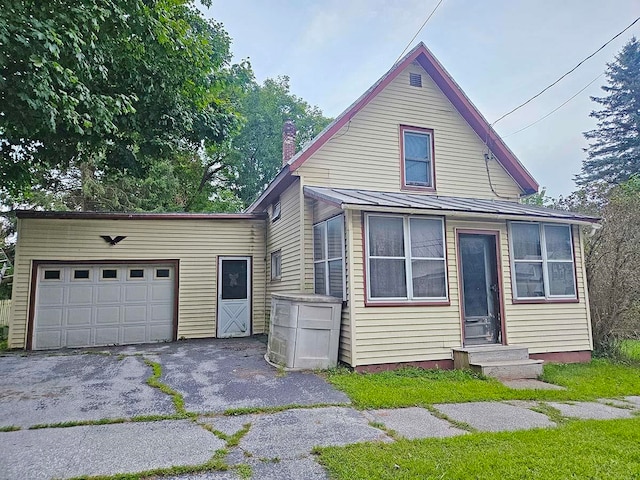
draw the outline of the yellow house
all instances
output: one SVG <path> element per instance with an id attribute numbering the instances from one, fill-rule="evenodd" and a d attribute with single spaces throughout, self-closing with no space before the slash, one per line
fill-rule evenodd
<path id="1" fill-rule="evenodd" d="M 20 212 L 9 346 L 17 348 L 47 348 L 170 340 L 181 338 L 239 336 L 265 332 L 271 293 L 322 293 L 343 298 L 339 359 L 358 370 L 373 370 L 407 364 L 452 368 L 454 348 L 490 345 L 525 346 L 532 358 L 563 361 L 588 361 L 592 345 L 581 226 L 593 226 L 596 218 L 521 204 L 519 199 L 539 189 L 535 181 L 424 45 L 419 44 L 300 152 L 291 152 L 295 127 L 285 125 L 283 169 L 246 213 L 234 215 L 50 213 Z"/>

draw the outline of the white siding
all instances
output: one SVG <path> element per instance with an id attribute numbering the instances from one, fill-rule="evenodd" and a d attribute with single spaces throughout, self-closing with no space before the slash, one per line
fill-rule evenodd
<path id="1" fill-rule="evenodd" d="M 18 230 L 18 247 L 13 292 L 12 320 L 9 343 L 11 348 L 23 348 L 26 344 L 27 320 L 32 260 L 97 260 L 144 260 L 179 259 L 179 299 L 178 338 L 216 337 L 217 255 L 253 256 L 253 270 L 252 327 L 254 333 L 262 333 L 265 328 L 265 275 L 264 220 L 103 220 L 21 219 Z M 123 235 L 128 237 L 115 246 L 108 245 L 99 235 Z"/>
<path id="2" fill-rule="evenodd" d="M 385 191 L 400 191 L 400 139 L 399 124 L 434 129 L 436 186 L 438 195 L 496 199 L 490 188 L 483 155 L 487 152 L 483 139 L 480 139 L 421 67 L 415 64 L 405 68 L 394 80 L 331 139 L 309 158 L 296 172 L 303 177 L 306 185 L 363 189 Z M 489 163 L 492 183 L 499 194 L 516 200 L 521 191 L 515 182 L 496 161 L 492 159 Z M 422 73 L 423 88 L 409 86 L 409 72 Z"/>

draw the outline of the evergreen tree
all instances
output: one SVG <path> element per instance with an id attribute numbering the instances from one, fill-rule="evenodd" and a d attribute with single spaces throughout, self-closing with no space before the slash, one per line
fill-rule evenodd
<path id="1" fill-rule="evenodd" d="M 587 159 L 583 161 L 581 173 L 576 176 L 576 181 L 580 186 L 593 182 L 603 182 L 610 185 L 616 185 L 626 181 L 633 175 L 640 173 L 640 42 L 634 37 L 623 48 L 613 63 L 608 64 L 606 75 L 609 84 L 602 87 L 608 96 L 590 98 L 604 107 L 601 111 L 593 111 L 590 116 L 597 119 L 597 128 L 584 134 L 590 142 L 587 152 Z"/>

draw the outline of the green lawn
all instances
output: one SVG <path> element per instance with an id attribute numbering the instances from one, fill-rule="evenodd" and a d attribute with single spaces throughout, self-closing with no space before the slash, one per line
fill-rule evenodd
<path id="1" fill-rule="evenodd" d="M 331 478 L 340 480 L 377 479 L 453 479 L 550 480 L 566 479 L 603 480 L 640 479 L 640 418 L 624 420 L 590 421 L 574 421 L 558 428 L 496 433 L 475 433 L 446 439 L 402 440 L 390 444 L 370 443 L 318 449 L 320 462 L 329 469 Z"/>
<path id="2" fill-rule="evenodd" d="M 620 345 L 620 352 L 626 357 L 632 360 L 636 361 L 640 361 L 640 340 L 623 340 Z"/>
<path id="3" fill-rule="evenodd" d="M 596 359 L 587 364 L 545 364 L 543 377 L 545 381 L 566 387 L 565 391 L 545 390 L 516 390 L 508 388 L 496 380 L 484 378 L 465 371 L 423 370 L 414 368 L 371 374 L 358 374 L 344 370 L 340 370 L 329 373 L 328 378 L 333 385 L 346 393 L 358 408 L 392 408 L 440 403 L 521 399 L 525 400 L 592 400 L 598 398 L 610 398 L 628 395 L 640 395 L 640 366 L 625 365 L 601 359 Z"/>

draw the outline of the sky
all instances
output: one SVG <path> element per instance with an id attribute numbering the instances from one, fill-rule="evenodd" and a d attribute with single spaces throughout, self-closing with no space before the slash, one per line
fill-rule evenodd
<path id="1" fill-rule="evenodd" d="M 393 65 L 439 1 L 430 0 L 215 0 L 211 8 L 200 7 L 206 16 L 222 23 L 231 37 L 234 61 L 249 59 L 258 82 L 281 75 L 290 76 L 291 92 L 321 109 L 326 116 L 336 117 Z M 409 48 L 423 41 L 489 122 L 494 121 L 553 82 L 629 25 L 640 13 L 640 0 L 444 0 Z M 560 83 L 525 107 L 496 124 L 495 128 L 519 159 L 550 196 L 567 195 L 576 189 L 572 176 L 579 173 L 587 144 L 582 134 L 597 125 L 588 114 L 601 106 L 590 100 L 590 96 L 602 96 L 606 66 L 633 36 L 640 37 L 639 22 Z M 554 114 L 519 133 L 512 133 L 547 115 L 591 82 L 590 86 Z"/>

